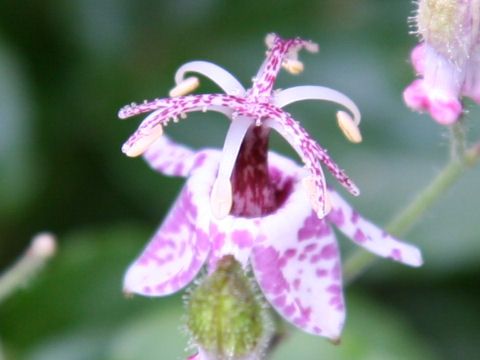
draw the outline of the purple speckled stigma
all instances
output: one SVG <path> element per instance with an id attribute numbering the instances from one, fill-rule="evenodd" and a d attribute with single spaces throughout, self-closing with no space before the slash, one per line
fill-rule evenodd
<path id="1" fill-rule="evenodd" d="M 185 72 L 197 72 L 210 78 L 224 90 L 227 94 L 200 94 L 158 99 L 140 104 L 127 105 L 119 111 L 119 117 L 123 119 L 140 114 L 153 111 L 141 124 L 137 130 L 122 147 L 123 152 L 130 156 L 140 155 L 155 139 L 163 133 L 162 127 L 167 125 L 172 118 L 175 123 L 181 117 L 185 117 L 187 112 L 198 111 L 218 111 L 228 116 L 232 120 L 224 150 L 224 157 L 219 173 L 219 182 L 224 185 L 231 177 L 235 161 L 244 138 L 252 126 L 272 128 L 279 132 L 292 146 L 297 152 L 310 173 L 310 177 L 305 186 L 314 208 L 321 219 L 329 212 L 326 196 L 326 184 L 320 161 L 324 164 L 337 180 L 353 194 L 358 196 L 359 190 L 327 153 L 288 112 L 284 111 L 282 107 L 296 101 L 310 99 L 333 101 L 343 105 L 351 111 L 356 125 L 360 122 L 360 114 L 355 104 L 343 94 L 328 88 L 317 86 L 299 86 L 281 91 L 272 91 L 278 72 L 282 66 L 293 73 L 297 73 L 303 69 L 303 65 L 297 58 L 299 50 L 305 49 L 311 52 L 318 51 L 318 46 L 314 43 L 297 38 L 285 40 L 271 33 L 266 39 L 268 50 L 266 59 L 253 79 L 253 86 L 247 91 L 230 73 L 214 64 L 200 61 L 185 64 L 178 70 L 175 78 L 178 86 L 185 82 L 184 76 Z M 268 132 L 263 135 L 268 136 Z"/>
<path id="2" fill-rule="evenodd" d="M 398 240 L 359 215 L 340 195 L 325 183 L 320 163 L 324 163 L 337 179 L 355 195 L 359 192 L 328 155 L 282 107 L 299 100 L 316 99 L 331 101 L 345 105 L 353 115 L 353 120 L 345 112 L 338 116 L 340 126 L 349 139 L 359 139 L 356 127 L 361 119 L 358 109 L 351 100 L 334 90 L 318 86 L 298 86 L 275 92 L 272 88 L 280 66 L 295 74 L 303 69 L 296 55 L 301 48 L 316 51 L 316 44 L 299 39 L 285 40 L 270 34 L 266 40 L 269 50 L 266 58 L 248 91 L 226 70 L 209 62 L 195 61 L 182 65 L 175 75 L 176 86 L 170 93 L 175 97 L 124 107 L 119 114 L 122 118 L 152 111 L 122 148 L 129 157 L 142 154 L 150 166 L 164 175 L 187 177 L 185 185 L 164 221 L 137 259 L 129 266 L 124 278 L 124 292 L 151 296 L 164 296 L 180 290 L 192 281 L 205 264 L 211 273 L 220 259 L 231 254 L 247 270 L 249 264 L 263 294 L 280 315 L 303 331 L 336 340 L 340 337 L 346 314 L 343 293 L 340 251 L 333 226 L 356 244 L 377 255 L 412 266 L 421 266 L 422 256 L 418 248 Z M 222 151 L 215 149 L 192 150 L 163 136 L 163 127 L 171 118 L 175 121 L 189 111 L 210 110 L 222 112 L 231 120 Z M 268 141 L 271 128 L 280 133 L 297 151 L 305 166 L 300 166 L 293 161 L 268 150 Z M 183 77 L 188 72 L 196 72 L 213 80 L 226 94 L 184 95 L 198 86 L 198 79 Z"/>

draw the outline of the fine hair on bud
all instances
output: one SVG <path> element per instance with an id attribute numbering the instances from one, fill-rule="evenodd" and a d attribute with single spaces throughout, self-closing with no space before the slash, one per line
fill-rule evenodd
<path id="1" fill-rule="evenodd" d="M 200 349 L 209 358 L 219 360 L 251 360 L 260 358 L 268 342 L 272 332 L 272 325 L 269 319 L 268 310 L 255 287 L 240 264 L 231 255 L 227 255 L 218 261 L 215 271 L 199 280 L 196 288 L 190 291 L 185 298 L 187 310 L 187 327 L 192 339 L 192 344 Z"/>

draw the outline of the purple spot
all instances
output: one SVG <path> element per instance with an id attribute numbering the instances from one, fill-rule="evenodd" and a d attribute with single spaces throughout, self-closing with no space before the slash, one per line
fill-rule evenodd
<path id="1" fill-rule="evenodd" d="M 332 279 L 338 281 L 341 279 L 341 269 L 339 261 L 338 263 L 337 261 L 331 271 Z"/>
<path id="2" fill-rule="evenodd" d="M 310 261 L 312 264 L 317 262 L 322 259 L 325 260 L 330 260 L 336 258 L 338 255 L 338 251 L 337 247 L 335 243 L 331 243 L 322 247 L 322 249 L 316 254 L 311 257 Z"/>
<path id="3" fill-rule="evenodd" d="M 296 278 L 293 282 L 293 288 L 296 290 L 298 290 L 300 286 L 301 283 L 301 279 L 300 278 Z"/>
<path id="4" fill-rule="evenodd" d="M 340 286 L 336 284 L 332 284 L 326 288 L 326 291 L 332 294 L 338 295 L 341 294 L 342 290 L 341 286 Z"/>
<path id="5" fill-rule="evenodd" d="M 298 231 L 298 240 L 302 241 L 310 239 L 313 237 L 321 238 L 325 236 L 330 234 L 331 230 L 327 222 L 323 219 L 319 219 L 316 213 L 312 211 L 311 215 L 305 219 L 303 226 Z"/>
<path id="6" fill-rule="evenodd" d="M 335 296 L 329 299 L 329 305 L 333 306 L 337 311 L 343 311 L 344 307 L 344 305 L 341 296 Z"/>
<path id="7" fill-rule="evenodd" d="M 199 251 L 203 252 L 208 250 L 210 246 L 209 238 L 207 234 L 202 230 L 198 228 L 196 232 L 197 238 L 196 246 Z"/>
<path id="8" fill-rule="evenodd" d="M 294 249 L 287 249 L 285 252 L 284 256 L 287 258 L 291 258 L 291 257 L 295 256 L 295 255 L 297 251 Z"/>
<path id="9" fill-rule="evenodd" d="M 183 170 L 184 164 L 182 163 L 177 163 L 173 172 L 174 175 L 179 176 L 181 175 Z"/>
<path id="10" fill-rule="evenodd" d="M 253 251 L 254 269 L 257 275 L 257 280 L 259 277 L 259 282 L 262 289 L 265 293 L 279 294 L 290 289 L 289 285 L 281 272 L 279 264 L 280 260 L 278 251 L 271 246 L 266 248 L 262 247 L 255 247 Z"/>
<path id="11" fill-rule="evenodd" d="M 315 273 L 317 277 L 321 278 L 327 276 L 328 271 L 324 269 L 316 269 Z"/>
<path id="12" fill-rule="evenodd" d="M 201 167 L 204 163 L 205 160 L 207 156 L 205 153 L 201 153 L 201 154 L 197 156 L 194 162 L 193 167 L 194 168 Z"/>
<path id="13" fill-rule="evenodd" d="M 180 250 L 178 252 L 178 257 L 182 257 L 184 254 L 187 246 L 186 241 L 181 241 L 180 244 Z"/>
<path id="14" fill-rule="evenodd" d="M 180 279 L 178 275 L 177 275 L 172 278 L 171 277 L 170 282 L 169 280 L 172 290 L 172 291 L 176 291 L 180 289 L 181 285 L 180 284 Z"/>
<path id="15" fill-rule="evenodd" d="M 253 244 L 253 238 L 250 232 L 246 230 L 235 230 L 231 235 L 233 243 L 237 245 L 240 249 L 246 248 L 250 248 Z"/>
<path id="16" fill-rule="evenodd" d="M 226 234 L 221 232 L 219 232 L 214 235 L 211 241 L 212 241 L 212 250 L 215 252 L 221 251 L 225 243 Z"/>
<path id="17" fill-rule="evenodd" d="M 322 258 L 328 260 L 335 258 L 338 256 L 338 251 L 337 247 L 335 243 L 331 243 L 331 244 L 326 245 L 322 248 L 321 253 Z"/>
<path id="18" fill-rule="evenodd" d="M 351 217 L 351 222 L 354 224 L 356 224 L 360 218 L 360 215 L 357 213 L 359 212 L 353 211 Z"/>
<path id="19" fill-rule="evenodd" d="M 308 320 L 305 320 L 307 319 L 300 317 L 298 317 L 293 319 L 293 323 L 297 326 L 301 328 L 306 328 L 307 323 L 308 325 Z"/>
<path id="20" fill-rule="evenodd" d="M 307 254 L 303 253 L 304 254 L 300 254 L 298 258 L 299 261 L 303 261 L 307 258 Z"/>
<path id="21" fill-rule="evenodd" d="M 299 310 L 300 314 L 299 313 L 300 316 L 294 319 L 293 320 L 293 321 L 296 325 L 301 327 L 305 327 L 306 325 L 310 320 L 312 309 L 311 307 L 304 307 L 301 302 L 299 298 L 295 299 L 295 303 L 297 306 Z"/>
<path id="22" fill-rule="evenodd" d="M 368 240 L 364 233 L 359 229 L 357 229 L 353 236 L 353 240 L 359 243 L 363 243 L 367 241 Z"/>
<path id="23" fill-rule="evenodd" d="M 341 227 L 344 223 L 344 216 L 343 211 L 341 208 L 335 209 L 333 208 L 327 216 L 327 219 L 335 224 L 337 227 Z"/>
<path id="24" fill-rule="evenodd" d="M 284 306 L 283 312 L 285 316 L 289 318 L 290 317 L 295 313 L 296 309 L 294 305 L 295 304 L 291 304 L 285 307 Z"/>
<path id="25" fill-rule="evenodd" d="M 394 260 L 400 262 L 402 261 L 402 253 L 400 249 L 396 248 L 392 250 L 389 257 Z"/>
<path id="26" fill-rule="evenodd" d="M 285 295 L 282 295 L 274 299 L 272 303 L 276 306 L 279 307 L 284 307 L 286 302 L 286 298 Z"/>
<path id="27" fill-rule="evenodd" d="M 304 251 L 305 253 L 310 252 L 316 249 L 317 245 L 316 243 L 312 243 L 305 247 Z"/>
<path id="28" fill-rule="evenodd" d="M 168 283 L 169 282 L 165 282 L 158 284 L 155 288 L 155 290 L 159 293 L 165 293 L 165 288 L 167 287 Z"/>

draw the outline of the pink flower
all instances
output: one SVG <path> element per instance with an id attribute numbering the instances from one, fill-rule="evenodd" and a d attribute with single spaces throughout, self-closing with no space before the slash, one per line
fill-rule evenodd
<path id="1" fill-rule="evenodd" d="M 436 1 L 424 0 L 418 2 L 418 10 L 415 19 L 418 34 L 422 37 L 422 42 L 414 48 L 411 54 L 411 60 L 415 70 L 421 77 L 408 86 L 403 94 L 406 104 L 414 110 L 423 111 L 428 111 L 433 118 L 440 123 L 446 125 L 456 122 L 464 110 L 461 101 L 462 96 L 471 97 L 475 102 L 480 103 L 480 2 L 476 0 L 454 0 Z"/>
<path id="2" fill-rule="evenodd" d="M 205 357 L 202 356 L 202 354 L 198 353 L 195 354 L 187 358 L 187 360 L 206 360 Z"/>
<path id="3" fill-rule="evenodd" d="M 201 350 L 199 350 L 199 352 L 187 358 L 186 360 L 216 360 L 217 358 L 210 356 Z M 256 355 L 258 354 L 252 354 L 251 356 L 243 357 L 242 356 L 241 360 L 257 360 L 260 358 Z"/>
<path id="4" fill-rule="evenodd" d="M 347 107 L 353 113 L 353 119 L 341 112 L 340 119 L 347 120 L 349 134 L 356 138 L 355 129 L 361 117 L 354 103 L 338 91 L 318 86 L 300 86 L 273 92 L 274 81 L 281 66 L 295 72 L 302 67 L 296 56 L 299 49 L 316 50 L 316 44 L 299 39 L 284 40 L 273 34 L 267 38 L 268 54 L 249 90 L 245 90 L 231 74 L 216 65 L 200 61 L 185 64 L 177 71 L 175 92 L 197 81 L 191 78 L 184 80 L 185 72 L 196 72 L 212 78 L 227 94 L 193 95 L 156 100 L 139 105 L 131 105 L 120 110 L 119 117 L 124 118 L 153 110 L 124 145 L 123 151 L 133 156 L 142 153 L 152 168 L 166 175 L 187 177 L 186 184 L 166 219 L 141 254 L 128 269 L 124 279 L 124 291 L 149 296 L 164 296 L 178 291 L 190 283 L 205 263 L 212 272 L 218 260 L 229 253 L 246 267 L 250 263 L 258 283 L 266 298 L 283 317 L 305 331 L 335 339 L 339 338 L 345 317 L 340 256 L 333 225 L 359 245 L 376 254 L 413 266 L 420 266 L 423 258 L 417 248 L 397 240 L 360 216 L 330 187 L 326 185 L 320 162 L 353 194 L 358 194 L 358 190 L 326 153 L 282 107 L 297 100 L 314 99 L 334 101 Z M 231 121 L 223 150 L 209 149 L 194 151 L 160 135 L 162 128 L 170 119 L 195 110 L 209 110 L 223 112 Z M 299 154 L 304 166 L 268 150 L 268 136 L 272 128 L 279 132 Z"/>

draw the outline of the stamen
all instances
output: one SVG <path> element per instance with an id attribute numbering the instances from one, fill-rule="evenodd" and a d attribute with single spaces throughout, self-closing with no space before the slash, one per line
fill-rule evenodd
<path id="1" fill-rule="evenodd" d="M 218 178 L 213 185 L 210 199 L 210 203 L 212 214 L 218 219 L 222 219 L 226 217 L 230 212 L 232 207 L 233 202 L 232 191 L 232 187 L 231 183 L 228 179 Z"/>
<path id="2" fill-rule="evenodd" d="M 294 75 L 296 75 L 300 73 L 304 70 L 304 66 L 302 62 L 298 60 L 292 59 L 285 59 L 282 63 L 282 67 L 289 72 Z"/>
<path id="3" fill-rule="evenodd" d="M 163 125 L 158 125 L 151 129 L 151 131 L 147 134 L 142 136 L 131 144 L 131 147 L 126 144 L 122 147 L 122 151 L 129 157 L 136 157 L 144 153 L 151 144 L 156 140 L 163 135 Z"/>
<path id="4" fill-rule="evenodd" d="M 347 139 L 354 143 L 360 143 L 362 140 L 362 136 L 360 132 L 359 128 L 355 123 L 349 114 L 343 111 L 337 111 L 337 121 L 338 125 Z"/>
<path id="5" fill-rule="evenodd" d="M 175 75 L 175 83 L 178 84 L 184 81 L 184 75 L 189 72 L 193 72 L 205 76 L 219 86 L 226 94 L 233 95 L 242 95 L 245 93 L 245 89 L 241 84 L 230 72 L 219 66 L 210 62 L 204 61 L 192 61 L 181 66 L 177 71 Z"/>
<path id="6" fill-rule="evenodd" d="M 320 219 L 326 216 L 331 210 L 332 206 L 330 197 L 324 186 L 322 187 L 323 191 L 323 196 L 320 196 L 319 191 L 320 190 L 312 176 L 308 176 L 302 180 L 302 184 L 305 190 L 311 204 L 312 208 Z M 321 198 L 324 199 L 322 203 L 318 200 Z"/>
<path id="7" fill-rule="evenodd" d="M 330 195 L 327 190 L 325 193 L 325 213 L 327 216 L 330 212 L 332 208 L 332 203 Z"/>
<path id="8" fill-rule="evenodd" d="M 200 83 L 198 78 L 196 77 L 188 77 L 180 82 L 173 88 L 170 90 L 169 95 L 171 97 L 176 97 L 186 95 L 190 93 L 196 89 L 199 85 Z"/>
<path id="9" fill-rule="evenodd" d="M 295 102 L 305 100 L 320 100 L 333 102 L 341 105 L 348 109 L 353 114 L 353 122 L 358 126 L 361 120 L 361 115 L 359 110 L 355 103 L 349 98 L 340 92 L 330 88 L 321 86 L 306 85 L 304 86 L 297 86 L 276 92 L 275 91 L 273 104 L 281 108 Z"/>
<path id="10" fill-rule="evenodd" d="M 230 180 L 236 160 L 246 133 L 253 122 L 250 118 L 243 116 L 236 116 L 234 119 L 232 116 L 232 121 L 227 133 L 224 144 L 216 182 L 213 187 L 211 195 L 211 205 L 212 213 L 218 218 L 222 218 L 229 214 L 232 204 L 232 189 Z"/>

